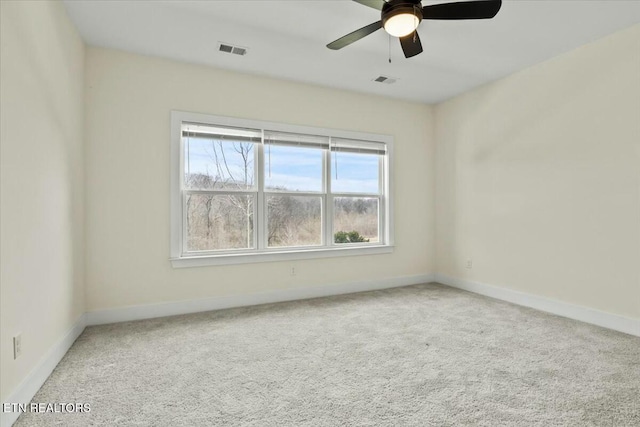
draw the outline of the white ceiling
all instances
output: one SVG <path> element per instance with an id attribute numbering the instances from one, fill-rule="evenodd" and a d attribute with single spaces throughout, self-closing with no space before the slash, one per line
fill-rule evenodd
<path id="1" fill-rule="evenodd" d="M 392 64 L 388 62 L 389 36 L 381 30 L 339 51 L 327 50 L 326 44 L 354 30 L 380 19 L 379 12 L 349 0 L 290 0 L 180 1 L 64 0 L 66 8 L 87 44 L 250 73 L 427 103 L 439 102 L 627 27 L 640 23 L 640 0 L 623 1 L 609 0 L 506 0 L 495 19 L 474 21 L 423 21 L 419 29 L 424 49 L 423 54 L 405 60 L 397 39 L 391 39 Z M 219 41 L 250 48 L 244 57 L 217 52 Z M 371 82 L 379 74 L 398 78 L 397 84 L 389 85 Z M 444 1 L 423 1 L 423 5 L 439 3 Z"/>

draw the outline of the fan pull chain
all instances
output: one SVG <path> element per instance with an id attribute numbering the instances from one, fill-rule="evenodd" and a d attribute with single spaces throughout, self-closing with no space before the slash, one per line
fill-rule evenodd
<path id="1" fill-rule="evenodd" d="M 389 51 L 389 63 L 391 64 L 392 60 L 391 62 L 391 38 L 390 34 L 388 38 L 389 44 L 388 43 Z"/>

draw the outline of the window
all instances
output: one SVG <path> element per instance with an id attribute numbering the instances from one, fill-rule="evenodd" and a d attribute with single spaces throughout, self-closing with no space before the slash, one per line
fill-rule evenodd
<path id="1" fill-rule="evenodd" d="M 389 177 L 392 142 L 389 136 L 365 134 L 178 112 L 172 112 L 172 201 L 171 260 L 176 267 L 278 260 L 391 252 L 392 247 L 391 204 Z"/>
<path id="2" fill-rule="evenodd" d="M 257 204 L 256 165 L 256 146 L 261 140 L 261 132 L 256 130 L 217 127 L 185 123 L 182 127 L 182 140 L 184 161 L 183 168 L 184 172 L 182 182 L 184 222 L 184 230 L 183 253 L 192 253 L 256 249 L 256 242 L 254 227 L 255 211 Z"/>

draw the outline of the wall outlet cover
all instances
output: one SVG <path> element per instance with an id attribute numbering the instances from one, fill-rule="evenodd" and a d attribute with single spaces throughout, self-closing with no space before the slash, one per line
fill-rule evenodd
<path id="1" fill-rule="evenodd" d="M 22 340 L 21 333 L 20 333 L 13 337 L 13 341 L 14 359 L 16 359 L 21 355 L 22 351 Z"/>

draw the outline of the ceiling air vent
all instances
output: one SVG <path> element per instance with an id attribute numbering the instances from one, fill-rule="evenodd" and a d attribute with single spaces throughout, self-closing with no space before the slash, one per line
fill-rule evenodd
<path id="1" fill-rule="evenodd" d="M 247 52 L 247 48 L 243 47 L 236 46 L 225 43 L 219 43 L 219 51 L 222 52 L 229 53 L 241 56 L 244 56 Z"/>
<path id="2" fill-rule="evenodd" d="M 237 55 L 241 55 L 242 56 L 246 54 L 247 50 L 244 48 L 237 47 L 233 47 L 232 53 Z"/>
<path id="3" fill-rule="evenodd" d="M 390 77 L 382 75 L 372 80 L 375 82 L 387 84 L 392 84 L 396 82 L 398 80 L 397 79 Z"/>

